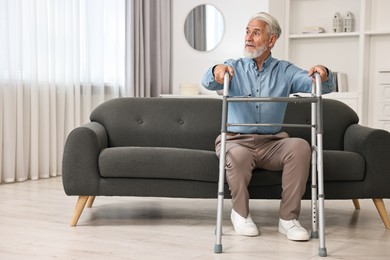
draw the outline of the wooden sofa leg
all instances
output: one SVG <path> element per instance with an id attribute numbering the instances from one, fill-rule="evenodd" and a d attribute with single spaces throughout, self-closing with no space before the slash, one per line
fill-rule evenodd
<path id="1" fill-rule="evenodd" d="M 70 226 L 76 226 L 79 219 L 81 215 L 89 197 L 90 196 L 79 196 L 74 212 L 72 220 Z"/>
<path id="2" fill-rule="evenodd" d="M 384 204 L 383 199 L 374 198 L 376 199 L 372 199 L 382 220 L 386 228 L 386 229 L 390 229 L 390 224 L 389 215 L 388 217 L 387 211 Z"/>
<path id="3" fill-rule="evenodd" d="M 358 199 L 352 199 L 355 209 L 360 209 L 360 204 Z"/>
<path id="4" fill-rule="evenodd" d="M 89 208 L 91 208 L 95 199 L 95 196 L 89 196 L 87 204 L 88 209 Z"/>

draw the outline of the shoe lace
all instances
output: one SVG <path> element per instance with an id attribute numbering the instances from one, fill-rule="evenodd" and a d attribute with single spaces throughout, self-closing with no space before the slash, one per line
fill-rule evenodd
<path id="1" fill-rule="evenodd" d="M 290 221 L 293 223 L 293 226 L 301 227 L 300 222 L 296 219 L 294 219 Z"/>
<path id="2" fill-rule="evenodd" d="M 248 223 L 250 220 L 250 215 L 249 215 L 245 218 L 241 216 L 240 216 L 242 221 L 245 223 Z"/>

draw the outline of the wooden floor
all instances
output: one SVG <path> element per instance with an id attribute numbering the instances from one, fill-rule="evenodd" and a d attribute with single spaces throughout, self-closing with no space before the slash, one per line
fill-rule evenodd
<path id="1" fill-rule="evenodd" d="M 263 200 L 251 201 L 252 217 L 260 227 L 261 235 L 253 238 L 240 236 L 235 234 L 229 221 L 230 201 L 226 199 L 224 211 L 224 228 L 223 244 L 224 254 L 213 254 L 216 204 L 216 200 L 155 198 L 113 197 L 97 197 L 92 208 L 85 209 L 76 227 L 69 227 L 77 197 L 67 197 L 63 191 L 61 177 L 43 180 L 0 185 L 0 259 L 163 259 L 314 259 L 390 259 L 390 230 L 386 230 L 371 200 L 360 200 L 361 210 L 355 210 L 351 201 L 325 201 L 326 223 L 326 244 L 328 258 L 318 257 L 319 240 L 315 239 L 305 242 L 291 242 L 277 232 L 278 211 L 279 201 L 271 201 Z M 303 201 L 301 223 L 310 230 L 310 201 Z M 390 200 L 385 200 L 386 208 L 390 209 Z"/>

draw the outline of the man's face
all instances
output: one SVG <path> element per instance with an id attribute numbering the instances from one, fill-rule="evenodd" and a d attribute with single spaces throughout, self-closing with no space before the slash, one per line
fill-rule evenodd
<path id="1" fill-rule="evenodd" d="M 259 57 L 265 53 L 269 53 L 273 44 L 265 22 L 257 20 L 251 20 L 248 24 L 246 29 L 245 42 L 244 53 L 245 57 L 251 58 L 255 58 Z"/>

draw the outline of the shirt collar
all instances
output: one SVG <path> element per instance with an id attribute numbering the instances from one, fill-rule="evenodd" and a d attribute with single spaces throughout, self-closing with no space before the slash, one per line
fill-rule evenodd
<path id="1" fill-rule="evenodd" d="M 273 59 L 272 54 L 271 52 L 270 54 L 267 58 L 263 64 L 262 68 L 267 68 L 271 63 Z"/>
<path id="2" fill-rule="evenodd" d="M 266 60 L 264 62 L 260 71 L 262 71 L 268 67 L 271 63 L 273 59 L 272 54 L 273 53 L 270 53 Z M 251 58 L 252 66 L 253 68 L 257 68 L 256 63 L 253 58 L 252 60 Z"/>

